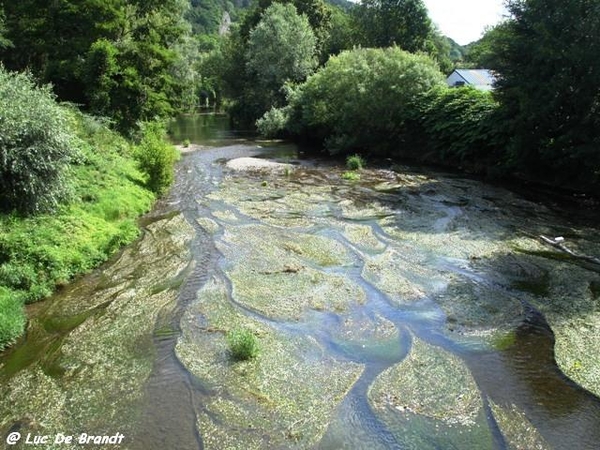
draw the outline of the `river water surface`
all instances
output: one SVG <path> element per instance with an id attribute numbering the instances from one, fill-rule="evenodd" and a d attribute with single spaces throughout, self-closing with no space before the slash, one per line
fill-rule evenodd
<path id="1" fill-rule="evenodd" d="M 143 236 L 98 270 L 72 283 L 48 300 L 31 308 L 27 336 L 0 360 L 0 430 L 28 435 L 126 435 L 120 449 L 261 449 L 265 448 L 368 449 L 596 449 L 600 440 L 600 267 L 587 260 L 575 258 L 543 242 L 538 236 L 563 237 L 565 246 L 577 253 L 600 257 L 600 236 L 595 222 L 563 214 L 552 205 L 543 205 L 499 187 L 428 169 L 400 166 L 368 167 L 357 182 L 343 180 L 344 167 L 336 162 L 306 158 L 291 144 L 247 140 L 228 130 L 225 117 L 203 116 L 182 118 L 173 126 L 174 140 L 198 143 L 181 157 L 172 191 L 141 222 Z M 261 347 L 258 357 L 244 363 L 230 359 L 225 335 L 234 328 L 252 331 Z M 273 168 L 234 170 L 226 162 L 242 157 L 269 159 L 282 164 Z M 44 448 L 79 448 L 75 445 L 47 444 Z"/>

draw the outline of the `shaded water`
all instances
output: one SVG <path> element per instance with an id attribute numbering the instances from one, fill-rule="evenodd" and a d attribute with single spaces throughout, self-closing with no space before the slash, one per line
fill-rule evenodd
<path id="1" fill-rule="evenodd" d="M 600 249 L 597 230 L 560 217 L 545 207 L 503 190 L 454 176 L 410 168 L 366 170 L 356 184 L 340 179 L 344 168 L 331 163 L 298 160 L 291 145 L 239 143 L 220 117 L 181 118 L 174 127 L 175 139 L 220 147 L 183 155 L 172 191 L 143 222 L 145 236 L 96 272 L 83 278 L 32 311 L 27 339 L 2 357 L 1 432 L 126 434 L 125 448 L 141 449 L 252 448 L 443 448 L 597 448 L 600 437 L 600 400 L 591 392 L 600 393 L 600 318 L 598 269 L 562 255 L 538 242 L 538 234 L 563 235 L 574 249 L 598 256 Z M 234 364 L 227 356 L 225 331 L 239 326 L 254 330 L 262 349 L 256 362 Z M 230 171 L 223 162 L 240 156 L 272 157 L 292 165 L 276 172 Z"/>

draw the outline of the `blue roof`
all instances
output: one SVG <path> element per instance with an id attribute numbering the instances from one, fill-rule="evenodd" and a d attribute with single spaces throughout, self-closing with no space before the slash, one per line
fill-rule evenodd
<path id="1" fill-rule="evenodd" d="M 495 81 L 495 77 L 489 70 L 485 69 L 456 69 L 455 72 L 459 74 L 463 78 L 467 84 L 475 86 L 492 86 Z"/>

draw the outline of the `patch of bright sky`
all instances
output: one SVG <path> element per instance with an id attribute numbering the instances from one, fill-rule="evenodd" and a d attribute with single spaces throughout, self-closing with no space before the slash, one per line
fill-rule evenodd
<path id="1" fill-rule="evenodd" d="M 506 12 L 503 4 L 503 0 L 423 0 L 429 10 L 429 14 L 432 20 L 438 27 L 443 34 L 451 38 L 461 45 L 465 45 L 479 39 L 482 35 L 486 27 L 495 25 L 501 21 Z"/>

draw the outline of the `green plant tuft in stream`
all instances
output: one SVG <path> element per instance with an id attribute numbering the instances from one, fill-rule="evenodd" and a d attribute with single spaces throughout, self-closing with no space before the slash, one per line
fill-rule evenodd
<path id="1" fill-rule="evenodd" d="M 227 341 L 230 353 L 233 359 L 241 361 L 248 360 L 256 357 L 259 352 L 259 347 L 257 339 L 251 331 L 244 329 L 235 329 L 227 332 Z"/>
<path id="2" fill-rule="evenodd" d="M 357 154 L 353 154 L 355 155 L 348 156 L 346 160 L 346 166 L 349 170 L 354 171 L 362 170 L 365 167 L 366 163 L 364 159 L 359 155 Z"/>
<path id="3" fill-rule="evenodd" d="M 184 148 L 188 148 L 189 147 L 191 143 L 189 139 L 185 139 L 182 143 L 182 145 Z"/>

